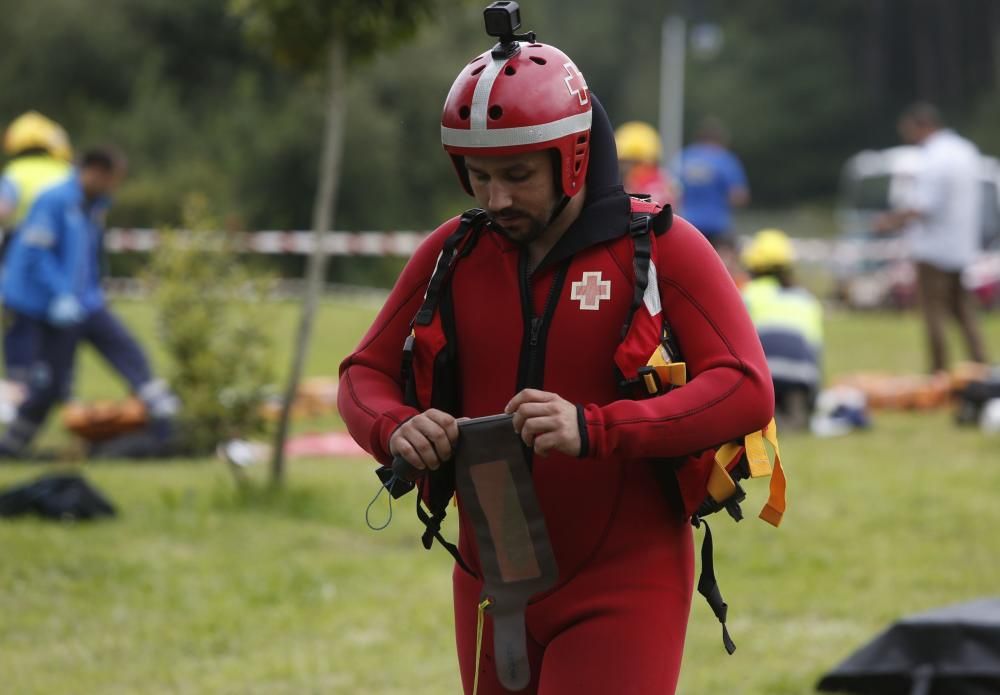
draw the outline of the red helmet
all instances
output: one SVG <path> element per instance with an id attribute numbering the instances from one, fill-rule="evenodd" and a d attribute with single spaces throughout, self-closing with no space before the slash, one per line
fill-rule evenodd
<path id="1" fill-rule="evenodd" d="M 463 187 L 472 194 L 467 171 L 462 158 L 466 155 L 505 155 L 553 148 L 559 151 L 562 191 L 571 198 L 583 188 L 589 158 L 592 111 L 590 95 L 584 77 L 569 57 L 553 46 L 521 42 L 519 51 L 510 57 L 494 58 L 491 51 L 486 51 L 468 64 L 454 81 L 444 106 L 441 131 L 443 148 L 451 155 Z"/>

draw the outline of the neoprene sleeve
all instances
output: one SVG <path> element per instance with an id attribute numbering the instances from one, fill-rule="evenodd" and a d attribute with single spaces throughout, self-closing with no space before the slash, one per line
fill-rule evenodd
<path id="1" fill-rule="evenodd" d="M 353 437 L 382 464 L 390 465 L 392 457 L 388 450 L 388 439 L 400 424 L 417 413 L 415 409 L 404 404 L 399 374 L 403 343 L 410 331 L 409 324 L 419 308 L 436 259 L 446 237 L 457 227 L 458 217 L 443 224 L 422 243 L 404 269 L 384 305 L 356 350 L 343 361 L 340 367 L 341 386 L 338 395 L 338 408 Z"/>

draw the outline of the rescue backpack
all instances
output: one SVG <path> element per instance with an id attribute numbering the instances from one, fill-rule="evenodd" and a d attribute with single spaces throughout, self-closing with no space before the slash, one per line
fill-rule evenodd
<path id="1" fill-rule="evenodd" d="M 720 443 L 716 448 L 660 462 L 653 469 L 665 495 L 672 500 L 696 528 L 705 527 L 698 590 L 704 596 L 722 626 L 724 646 L 730 655 L 736 649 L 726 626 L 728 606 L 723 599 L 714 572 L 712 534 L 705 517 L 724 509 L 736 521 L 743 519 L 741 505 L 746 495 L 741 483 L 743 479 L 770 476 L 770 496 L 759 517 L 777 527 L 785 510 L 785 485 L 774 419 L 762 430 L 749 433 L 740 440 Z M 635 399 L 655 397 L 686 384 L 688 374 L 678 344 L 662 309 L 654 261 L 656 239 L 670 230 L 673 210 L 633 195 L 629 231 L 634 247 L 634 289 L 632 306 L 621 330 L 621 342 L 614 359 L 622 395 Z M 471 251 L 490 221 L 483 209 L 471 209 L 462 214 L 455 230 L 445 241 L 402 350 L 401 375 L 405 403 L 421 410 L 434 408 L 451 413 L 459 412 L 455 321 L 449 282 L 457 262 Z M 393 473 L 393 466 L 384 466 L 375 472 L 395 499 L 417 487 L 416 512 L 425 529 L 421 541 L 428 550 L 436 539 L 463 569 L 474 575 L 454 544 L 443 538 L 440 528 L 455 492 L 455 468 L 452 460 L 410 482 Z M 430 378 L 417 379 L 414 362 L 433 366 Z M 774 454 L 770 457 L 764 441 L 771 445 Z"/>

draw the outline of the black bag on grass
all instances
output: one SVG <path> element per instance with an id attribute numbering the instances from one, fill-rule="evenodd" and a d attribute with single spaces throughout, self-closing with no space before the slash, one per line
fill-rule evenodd
<path id="1" fill-rule="evenodd" d="M 36 513 L 43 518 L 59 520 L 84 520 L 116 516 L 116 510 L 109 500 L 78 474 L 50 474 L 35 480 L 0 491 L 0 517 L 13 517 Z"/>

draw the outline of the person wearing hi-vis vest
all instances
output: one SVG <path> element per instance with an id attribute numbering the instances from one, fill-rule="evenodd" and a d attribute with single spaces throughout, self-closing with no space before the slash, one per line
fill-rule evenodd
<path id="1" fill-rule="evenodd" d="M 742 288 L 743 297 L 761 340 L 773 381 L 779 425 L 801 430 L 807 426 L 821 383 L 821 361 L 823 337 L 822 307 L 818 299 L 807 290 L 794 284 L 793 275 L 795 257 L 793 245 L 782 230 L 765 229 L 757 232 L 742 253 L 742 260 L 753 279 Z"/>
<path id="2" fill-rule="evenodd" d="M 487 15 L 487 30 L 501 41 L 462 67 L 445 101 L 439 134 L 465 191 L 483 208 L 446 221 L 414 252 L 365 337 L 340 366 L 339 409 L 353 437 L 386 467 L 397 457 L 428 476 L 431 498 L 455 451 L 461 451 L 459 418 L 508 414 L 521 440 L 558 573 L 552 587 L 528 600 L 522 622 L 531 674 L 521 692 L 553 695 L 674 693 L 679 673 L 693 589 L 693 541 L 687 499 L 705 495 L 704 480 L 694 495 L 665 495 L 656 471 L 672 476 L 679 461 L 697 462 L 703 451 L 766 426 L 773 414 L 773 393 L 761 345 L 735 285 L 704 235 L 657 204 L 628 197 L 620 183 L 612 124 L 574 61 L 554 46 L 500 31 Z M 507 693 L 495 667 L 506 655 L 495 647 L 495 616 L 483 611 L 484 564 L 476 533 L 482 530 L 460 488 L 458 492 L 459 537 L 453 579 L 456 643 L 464 693 Z M 668 317 L 691 377 L 684 386 L 643 400 L 622 394 L 629 378 L 659 346 L 661 317 Z M 429 524 L 425 544 L 441 536 L 436 522 Z M 517 3 L 494 3 L 486 11 L 508 12 Z"/>
<path id="3" fill-rule="evenodd" d="M 17 416 L 0 438 L 0 458 L 22 458 L 54 406 L 69 395 L 77 346 L 82 341 L 89 342 L 126 382 L 134 395 L 145 404 L 151 438 L 164 442 L 172 436 L 173 419 L 178 409 L 178 400 L 163 380 L 155 378 L 143 349 L 107 305 L 102 287 L 101 256 L 104 217 L 111 195 L 123 179 L 126 168 L 125 157 L 114 148 L 90 148 L 81 155 L 79 165 L 68 179 L 44 191 L 34 202 L 8 252 L 1 286 L 6 306 L 29 325 L 37 338 L 37 351 L 29 374 L 27 399 L 18 407 Z"/>
<path id="4" fill-rule="evenodd" d="M 13 120 L 4 132 L 3 149 L 9 160 L 0 175 L 0 227 L 4 232 L 0 253 L 0 262 L 4 258 L 12 240 L 34 201 L 42 191 L 69 176 L 72 170 L 72 151 L 68 135 L 60 125 L 36 111 L 30 111 Z M 4 310 L 4 325 L 3 348 L 5 375 L 11 381 L 25 384 L 36 352 L 37 341 L 30 325 L 14 311 Z"/>

